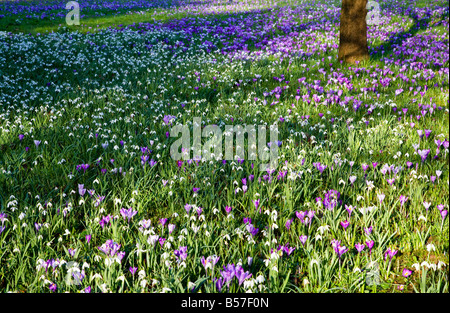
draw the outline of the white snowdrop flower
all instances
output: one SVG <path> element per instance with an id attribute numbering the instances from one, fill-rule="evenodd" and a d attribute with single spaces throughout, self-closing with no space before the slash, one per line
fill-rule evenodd
<path id="1" fill-rule="evenodd" d="M 359 272 L 360 274 L 361 270 L 359 268 L 355 267 L 353 271 L 353 273 L 358 273 Z"/>
<path id="2" fill-rule="evenodd" d="M 430 264 L 430 266 L 435 272 L 437 268 L 437 264 Z"/>
<path id="3" fill-rule="evenodd" d="M 426 261 L 423 261 L 421 264 L 422 267 L 425 267 L 430 268 L 430 264 Z"/>
<path id="4" fill-rule="evenodd" d="M 100 183 L 98 179 L 96 179 L 92 182 L 95 184 L 99 184 Z"/>
<path id="5" fill-rule="evenodd" d="M 98 273 L 97 273 L 93 275 L 90 280 L 91 281 L 95 279 L 98 279 L 103 280 L 102 276 Z"/>
<path id="6" fill-rule="evenodd" d="M 173 291 L 169 288 L 167 287 L 165 287 L 163 288 L 162 289 L 161 293 L 165 293 Z"/>
<path id="7" fill-rule="evenodd" d="M 116 280 L 116 282 L 120 280 L 120 281 L 124 282 L 125 278 L 122 274 L 121 276 L 119 276 Z"/>
<path id="8" fill-rule="evenodd" d="M 412 264 L 411 267 L 412 267 L 417 271 L 421 270 L 420 269 L 420 267 L 419 263 L 414 263 L 416 264 Z"/>
<path id="9" fill-rule="evenodd" d="M 189 280 L 187 287 L 190 291 L 191 290 L 195 288 L 196 286 L 196 284 L 190 281 Z"/>
<path id="10" fill-rule="evenodd" d="M 278 269 L 276 265 L 275 265 L 270 269 L 273 271 L 277 272 L 278 274 Z"/>
<path id="11" fill-rule="evenodd" d="M 256 280 L 254 279 L 248 279 L 244 281 L 244 289 L 252 289 L 254 287 Z"/>
<path id="12" fill-rule="evenodd" d="M 425 216 L 421 215 L 420 217 L 419 215 L 418 221 L 422 220 L 426 222 L 427 222 L 427 220 Z"/>
<path id="13" fill-rule="evenodd" d="M 431 244 L 431 243 L 427 245 L 426 248 L 428 252 L 434 251 L 436 250 L 434 244 Z"/>
<path id="14" fill-rule="evenodd" d="M 256 279 L 256 283 L 261 284 L 263 284 L 265 281 L 265 279 L 263 275 L 259 275 Z"/>
<path id="15" fill-rule="evenodd" d="M 138 273 L 138 277 L 139 279 L 143 279 L 146 275 L 145 271 L 144 270 L 140 270 Z"/>
<path id="16" fill-rule="evenodd" d="M 70 235 L 70 231 L 67 229 L 65 229 L 65 231 L 63 235 L 67 236 Z"/>
<path id="17" fill-rule="evenodd" d="M 441 261 L 439 261 L 437 266 L 439 270 L 443 267 L 447 266 L 445 265 L 447 264 Z"/>
<path id="18" fill-rule="evenodd" d="M 325 225 L 318 227 L 318 231 L 320 231 L 323 236 L 324 232 L 329 230 L 330 226 L 328 225 Z"/>

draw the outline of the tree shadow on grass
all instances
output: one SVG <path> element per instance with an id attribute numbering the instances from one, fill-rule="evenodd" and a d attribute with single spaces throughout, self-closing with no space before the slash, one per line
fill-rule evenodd
<path id="1" fill-rule="evenodd" d="M 371 55 L 371 59 L 376 60 L 381 60 L 387 56 L 392 54 L 396 48 L 401 47 L 404 42 L 413 37 L 420 32 L 426 30 L 430 25 L 432 18 L 430 11 L 426 12 L 425 17 L 419 18 L 418 14 L 412 14 L 408 15 L 414 20 L 413 25 L 409 29 L 404 31 L 398 32 L 390 36 L 388 40 L 377 47 L 373 49 L 373 54 Z M 448 17 L 448 11 L 446 11 L 438 18 L 440 22 L 441 21 Z"/>

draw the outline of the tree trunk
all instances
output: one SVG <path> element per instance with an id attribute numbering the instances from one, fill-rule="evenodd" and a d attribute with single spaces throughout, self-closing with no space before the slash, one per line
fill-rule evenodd
<path id="1" fill-rule="evenodd" d="M 368 11 L 366 8 L 368 0 L 342 0 L 342 4 L 340 22 L 340 39 L 338 59 L 349 63 L 353 63 L 364 60 L 369 59 L 369 54 L 367 40 L 367 29 L 366 16 Z"/>

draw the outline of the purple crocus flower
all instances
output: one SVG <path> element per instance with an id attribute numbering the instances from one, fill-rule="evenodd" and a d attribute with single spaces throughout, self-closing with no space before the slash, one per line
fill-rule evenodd
<path id="1" fill-rule="evenodd" d="M 163 218 L 159 219 L 160 224 L 164 227 L 168 219 L 166 218 Z"/>
<path id="2" fill-rule="evenodd" d="M 185 204 L 184 208 L 186 211 L 188 215 L 190 211 L 190 209 L 193 207 L 189 204 Z"/>
<path id="3" fill-rule="evenodd" d="M 444 220 L 448 213 L 448 211 L 446 210 L 441 210 L 440 212 L 442 219 L 443 220 Z"/>
<path id="4" fill-rule="evenodd" d="M 225 210 L 228 215 L 231 211 L 232 209 L 233 208 L 229 206 L 225 206 Z"/>
<path id="5" fill-rule="evenodd" d="M 384 256 L 385 261 L 386 259 L 386 257 L 389 256 L 390 261 L 391 261 L 393 257 L 397 254 L 398 250 L 392 250 L 389 248 L 388 248 L 385 253 Z"/>
<path id="6" fill-rule="evenodd" d="M 86 235 L 85 238 L 87 243 L 89 244 L 90 241 L 92 237 L 89 233 L 89 235 Z"/>
<path id="7" fill-rule="evenodd" d="M 365 173 L 369 167 L 370 166 L 366 164 L 362 164 L 362 167 L 364 171 Z"/>
<path id="8" fill-rule="evenodd" d="M 355 244 L 355 247 L 358 252 L 359 253 L 363 251 L 365 247 L 365 245 L 360 243 L 356 243 L 358 244 Z"/>
<path id="9" fill-rule="evenodd" d="M 239 265 L 236 266 L 235 275 L 238 280 L 239 286 L 247 279 L 251 277 L 253 275 L 248 271 L 245 272 L 243 268 Z"/>
<path id="10" fill-rule="evenodd" d="M 354 207 L 350 205 L 345 205 L 345 207 L 349 215 L 349 217 L 350 217 L 354 209 Z"/>
<path id="11" fill-rule="evenodd" d="M 102 246 L 98 247 L 98 249 L 108 256 L 111 257 L 115 256 L 118 252 L 121 246 L 121 245 L 117 243 L 112 240 L 107 240 Z"/>
<path id="12" fill-rule="evenodd" d="M 248 231 L 253 237 L 258 233 L 259 229 L 260 228 L 255 228 L 253 224 L 250 224 L 246 225 L 247 232 Z"/>
<path id="13" fill-rule="evenodd" d="M 407 201 L 408 199 L 409 198 L 403 195 L 400 195 L 399 200 L 401 204 L 402 207 Z"/>
<path id="14" fill-rule="evenodd" d="M 131 208 L 127 209 L 123 208 L 120 211 L 120 212 L 124 219 L 128 219 L 128 223 L 130 222 L 131 218 L 135 216 L 138 212 L 139 211 L 135 211 Z"/>
<path id="15" fill-rule="evenodd" d="M 201 189 L 199 188 L 198 188 L 194 187 L 193 190 L 194 193 L 196 193 Z"/>
<path id="16" fill-rule="evenodd" d="M 308 237 L 306 235 L 303 235 L 299 236 L 299 239 L 303 246 L 304 246 L 306 242 Z"/>
<path id="17" fill-rule="evenodd" d="M 430 149 L 426 149 L 422 150 L 417 150 L 417 152 L 421 158 L 422 162 L 426 162 L 425 161 L 428 155 L 431 151 Z"/>
<path id="18" fill-rule="evenodd" d="M 258 208 L 260 203 L 260 199 L 256 199 L 258 200 L 253 200 L 253 204 L 254 204 L 256 211 Z M 261 209 L 260 208 L 259 213 L 261 213 Z"/>
<path id="19" fill-rule="evenodd" d="M 412 273 L 412 271 L 406 268 L 404 268 L 402 272 L 402 276 L 406 278 L 408 278 Z"/>
<path id="20" fill-rule="evenodd" d="M 182 246 L 178 248 L 180 249 L 174 251 L 174 254 L 179 262 L 186 260 L 187 256 L 187 246 Z"/>
<path id="21" fill-rule="evenodd" d="M 169 234 L 170 234 L 175 230 L 176 226 L 175 224 L 168 224 L 168 226 Z"/>
<path id="22" fill-rule="evenodd" d="M 37 140 L 34 140 L 34 143 L 35 145 L 37 149 L 39 145 L 40 145 L 41 141 Z"/>
<path id="23" fill-rule="evenodd" d="M 215 283 L 216 287 L 220 293 L 220 291 L 221 291 L 224 284 L 224 280 L 221 278 L 217 279 L 215 279 Z"/>
<path id="24" fill-rule="evenodd" d="M 339 223 L 341 224 L 341 225 L 344 229 L 345 231 L 346 229 L 350 224 L 347 220 L 346 220 Z"/>
<path id="25" fill-rule="evenodd" d="M 425 135 L 427 139 L 428 139 L 432 132 L 432 130 L 426 129 L 425 130 Z"/>
<path id="26" fill-rule="evenodd" d="M 325 195 L 323 202 L 324 207 L 331 211 L 339 204 L 337 203 L 341 203 L 340 199 L 339 201 L 340 194 L 338 191 L 334 190 L 329 190 Z"/>
<path id="27" fill-rule="evenodd" d="M 287 220 L 285 225 L 288 230 L 289 230 L 291 225 L 293 221 L 293 219 L 289 219 Z"/>
<path id="28" fill-rule="evenodd" d="M 335 251 L 338 255 L 338 256 L 340 259 L 342 255 L 348 251 L 348 248 L 345 246 L 341 246 L 340 244 L 336 247 Z"/>
<path id="29" fill-rule="evenodd" d="M 91 286 L 89 286 L 85 288 L 84 291 L 86 293 L 91 293 Z"/>
<path id="30" fill-rule="evenodd" d="M 366 234 L 369 235 L 372 233 L 373 229 L 373 227 L 371 226 L 368 228 L 364 228 Z"/>
<path id="31" fill-rule="evenodd" d="M 49 290 L 52 292 L 56 292 L 57 290 L 57 285 L 54 283 L 50 283 L 49 286 Z"/>
<path id="32" fill-rule="evenodd" d="M 130 274 L 131 273 L 134 277 L 135 272 L 136 274 L 137 268 L 138 267 L 129 267 Z"/>
<path id="33" fill-rule="evenodd" d="M 78 189 L 80 196 L 81 196 L 83 197 L 86 191 L 85 187 L 84 189 L 84 184 L 80 184 L 78 185 Z"/>
<path id="34" fill-rule="evenodd" d="M 368 241 L 366 241 L 366 245 L 368 246 L 369 250 L 369 254 L 371 254 L 371 251 L 374 245 L 374 241 L 372 240 Z"/>
<path id="35" fill-rule="evenodd" d="M 19 134 L 19 136 L 18 136 L 20 141 L 23 140 L 24 136 L 23 134 Z"/>

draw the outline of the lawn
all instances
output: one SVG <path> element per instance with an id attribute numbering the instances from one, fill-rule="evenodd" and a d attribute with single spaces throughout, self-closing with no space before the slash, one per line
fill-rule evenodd
<path id="1" fill-rule="evenodd" d="M 449 293 L 449 253 L 449 16 L 448 1 L 380 1 L 380 24 L 368 26 L 370 60 L 352 66 L 338 61 L 340 1 L 315 0 L 296 1 L 236 0 L 80 1 L 80 25 L 65 25 L 65 1 L 0 1 L 0 291 L 5 292 L 219 292 L 402 293 L 408 292 Z M 251 151 L 250 139 L 234 143 L 231 160 L 220 153 L 209 159 L 205 143 L 211 139 L 206 131 L 214 126 L 226 134 L 226 126 L 267 127 L 267 137 L 254 153 L 239 154 L 237 150 Z M 183 125 L 190 135 L 203 130 L 201 158 L 188 148 L 183 159 L 174 159 L 170 149 L 181 137 L 172 131 Z M 261 171 L 264 153 L 277 151 L 276 166 Z"/>

